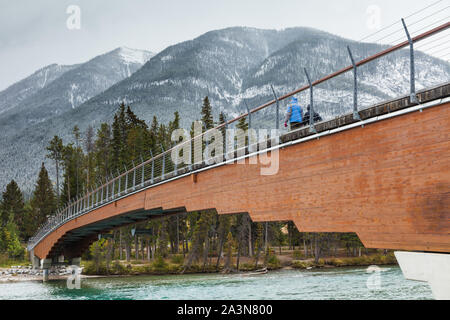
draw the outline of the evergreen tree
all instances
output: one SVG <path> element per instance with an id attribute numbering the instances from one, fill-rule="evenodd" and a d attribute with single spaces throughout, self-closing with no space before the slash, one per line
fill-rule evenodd
<path id="1" fill-rule="evenodd" d="M 241 117 L 243 118 L 239 119 L 238 124 L 237 123 L 236 128 L 243 130 L 244 132 L 248 130 L 248 124 L 245 117 Z"/>
<path id="2" fill-rule="evenodd" d="M 62 139 L 55 135 L 53 139 L 49 142 L 49 146 L 46 148 L 48 152 L 47 157 L 55 161 L 56 175 L 56 190 L 58 202 L 60 199 L 60 193 L 59 172 L 59 167 L 63 159 L 63 144 Z"/>
<path id="3" fill-rule="evenodd" d="M 206 96 L 203 101 L 203 104 L 201 112 L 202 117 L 201 119 L 203 123 L 206 127 L 206 129 L 210 129 L 214 127 L 214 122 L 212 113 L 212 109 L 208 96 Z"/>
<path id="4" fill-rule="evenodd" d="M 22 193 L 17 184 L 13 179 L 7 186 L 5 191 L 2 195 L 3 200 L 2 203 L 2 207 L 1 226 L 5 226 L 9 221 L 9 217 L 12 213 L 13 221 L 19 228 L 23 228 L 24 219 L 24 202 Z"/>
<path id="5" fill-rule="evenodd" d="M 64 147 L 63 157 L 64 161 L 63 165 L 64 169 L 64 179 L 61 199 L 64 204 L 71 200 L 75 198 L 80 194 L 75 193 L 78 191 L 83 190 L 84 184 L 84 175 L 80 175 L 77 180 L 77 173 L 79 164 L 83 163 L 84 157 L 83 153 L 81 148 L 74 148 L 72 142 Z"/>
<path id="6" fill-rule="evenodd" d="M 86 159 L 87 163 L 86 164 L 86 189 L 87 189 L 93 186 L 94 178 L 94 150 L 95 146 L 94 141 L 94 130 L 92 126 L 89 126 L 86 131 L 85 148 L 86 154 L 87 152 Z"/>
<path id="7" fill-rule="evenodd" d="M 27 202 L 25 205 L 24 210 L 24 214 L 23 225 L 20 231 L 23 239 L 26 241 L 30 238 L 37 232 L 39 225 L 36 223 L 35 218 L 35 212 L 32 207 L 31 202 Z"/>
<path id="8" fill-rule="evenodd" d="M 154 156 L 156 155 L 155 153 L 157 149 L 158 137 L 158 131 L 159 125 L 156 117 L 154 115 L 150 129 L 150 142 L 150 150 L 152 150 Z"/>
<path id="9" fill-rule="evenodd" d="M 219 124 L 223 124 L 227 121 L 226 116 L 222 111 L 219 115 Z M 225 137 L 225 132 L 226 128 L 225 126 L 221 128 L 222 135 Z"/>
<path id="10" fill-rule="evenodd" d="M 97 132 L 97 138 L 94 145 L 95 160 L 96 166 L 96 178 L 104 177 L 109 175 L 112 168 L 111 164 L 112 160 L 112 148 L 111 127 L 106 123 L 102 123 L 100 127 Z"/>
<path id="11" fill-rule="evenodd" d="M 47 217 L 55 213 L 56 207 L 56 201 L 53 189 L 49 178 L 48 173 L 43 163 L 42 163 L 35 189 L 33 194 L 32 205 L 33 209 L 35 213 L 35 221 L 36 225 L 40 225 L 46 221 Z"/>
<path id="12" fill-rule="evenodd" d="M 15 259 L 23 259 L 25 255 L 25 250 L 21 245 L 19 239 L 17 226 L 15 224 L 12 218 L 12 213 L 10 219 L 6 226 L 0 228 L 0 253 L 7 253 L 8 258 Z"/>
<path id="13" fill-rule="evenodd" d="M 72 132 L 74 137 L 76 149 L 74 154 L 75 158 L 75 168 L 76 192 L 77 197 L 80 193 L 82 189 L 81 190 L 79 180 L 80 172 L 80 158 L 79 156 L 80 150 L 82 154 L 82 152 L 80 149 L 80 142 L 81 136 L 80 131 L 77 125 L 75 125 Z"/>

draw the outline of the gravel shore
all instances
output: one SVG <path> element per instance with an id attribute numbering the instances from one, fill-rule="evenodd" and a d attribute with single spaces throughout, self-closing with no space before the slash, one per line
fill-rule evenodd
<path id="1" fill-rule="evenodd" d="M 33 281 L 43 281 L 43 270 L 37 269 L 33 269 L 31 265 L 27 266 L 12 266 L 9 268 L 0 268 L 0 283 L 10 282 Z M 71 270 L 63 265 L 59 267 L 52 267 L 49 271 L 49 280 L 65 280 L 71 274 Z M 97 277 L 95 276 L 89 276 L 81 275 L 81 278 L 86 278 Z"/>

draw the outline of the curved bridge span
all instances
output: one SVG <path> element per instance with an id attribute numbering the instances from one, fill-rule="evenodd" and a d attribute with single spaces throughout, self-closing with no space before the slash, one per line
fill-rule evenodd
<path id="1" fill-rule="evenodd" d="M 351 115 L 317 125 L 317 134 L 309 133 L 308 129 L 302 129 L 282 136 L 279 148 L 279 172 L 273 176 L 260 175 L 261 164 L 249 164 L 250 159 L 256 155 L 247 154 L 244 164 L 223 164 L 200 168 L 191 172 L 180 171 L 178 175 L 117 198 L 67 221 L 44 236 L 31 248 L 36 258 L 47 259 L 58 256 L 77 257 L 96 239 L 98 234 L 119 227 L 169 214 L 202 210 L 216 210 L 220 214 L 249 213 L 253 221 L 293 221 L 300 232 L 356 232 L 366 247 L 450 253 L 450 104 L 450 84 L 418 93 L 420 104 L 411 104 L 408 97 L 382 104 L 360 112 L 362 121 L 353 120 Z"/>

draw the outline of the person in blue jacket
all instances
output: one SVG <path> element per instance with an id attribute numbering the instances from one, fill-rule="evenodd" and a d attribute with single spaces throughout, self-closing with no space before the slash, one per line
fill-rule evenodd
<path id="1" fill-rule="evenodd" d="M 291 103 L 288 107 L 286 114 L 284 126 L 287 127 L 287 123 L 290 122 L 290 126 L 291 130 L 297 129 L 301 127 L 302 125 L 302 109 L 298 102 L 298 99 L 294 96 L 291 101 Z"/>

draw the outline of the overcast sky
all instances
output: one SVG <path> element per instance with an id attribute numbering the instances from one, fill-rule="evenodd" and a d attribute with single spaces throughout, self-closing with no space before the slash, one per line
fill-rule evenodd
<path id="1" fill-rule="evenodd" d="M 436 2 L 435 0 L 274 0 L 113 0 L 0 0 L 0 90 L 29 75 L 38 69 L 51 63 L 72 64 L 86 61 L 95 56 L 122 46 L 158 52 L 169 46 L 179 42 L 192 39 L 208 31 L 233 26 L 245 26 L 269 29 L 278 29 L 297 26 L 307 26 L 316 28 L 356 40 L 360 39 L 416 11 Z M 67 20 L 74 16 L 66 12 L 71 4 L 80 7 L 80 29 L 68 30 Z M 442 0 L 439 4 L 430 9 L 429 14 L 434 13 L 432 9 L 449 7 L 450 0 Z M 72 27 L 75 20 L 70 20 Z"/>

